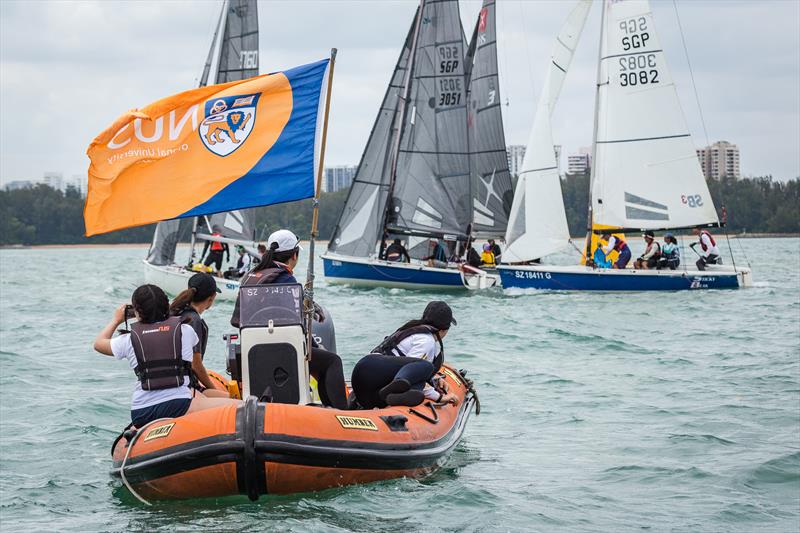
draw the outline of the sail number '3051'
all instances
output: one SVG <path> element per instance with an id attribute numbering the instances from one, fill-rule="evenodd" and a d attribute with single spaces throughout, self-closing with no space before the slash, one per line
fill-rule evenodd
<path id="1" fill-rule="evenodd" d="M 438 84 L 437 88 L 438 96 L 436 102 L 436 107 L 462 105 L 464 89 L 461 76 L 463 72 L 463 67 L 461 59 L 463 57 L 461 45 L 443 45 L 437 47 L 438 63 L 438 75 L 445 76 L 437 80 Z"/>

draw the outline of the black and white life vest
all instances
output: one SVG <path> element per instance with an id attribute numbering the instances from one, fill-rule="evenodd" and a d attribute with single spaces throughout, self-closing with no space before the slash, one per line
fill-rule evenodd
<path id="1" fill-rule="evenodd" d="M 147 324 L 138 322 L 131 325 L 131 341 L 137 361 L 137 366 L 134 370 L 140 382 L 143 390 L 158 390 L 174 388 L 184 385 L 184 378 L 190 375 L 191 369 L 191 362 L 182 360 L 182 344 L 181 325 L 184 320 L 180 317 L 171 317 L 161 322 Z"/>
<path id="2" fill-rule="evenodd" d="M 373 354 L 397 356 L 407 356 L 398 347 L 399 343 L 411 336 L 417 334 L 429 334 L 433 336 L 439 344 L 440 350 L 433 362 L 434 370 L 434 374 L 440 370 L 444 359 L 444 349 L 442 341 L 436 333 L 438 329 L 429 325 L 420 325 L 397 331 L 391 335 L 385 338 L 383 342 L 374 348 L 371 352 Z"/>

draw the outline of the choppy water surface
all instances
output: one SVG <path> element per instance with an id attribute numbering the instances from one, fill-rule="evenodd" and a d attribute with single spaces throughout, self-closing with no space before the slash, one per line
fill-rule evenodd
<path id="1" fill-rule="evenodd" d="M 111 440 L 127 421 L 133 376 L 126 364 L 92 353 L 91 342 L 98 331 L 142 279 L 142 248 L 0 250 L 0 527 L 4 530 L 165 530 L 184 529 L 312 531 L 616 531 L 642 529 L 661 531 L 799 531 L 800 523 L 800 241 L 794 239 L 742 240 L 755 272 L 756 288 L 738 291 L 618 294 L 517 293 L 439 294 L 378 289 L 364 290 L 327 286 L 320 275 L 318 296 L 335 317 L 340 351 L 348 373 L 357 359 L 404 320 L 417 316 L 430 298 L 446 298 L 460 322 L 446 339 L 448 359 L 469 370 L 480 392 L 484 412 L 471 419 L 464 438 L 445 469 L 425 481 L 400 480 L 286 497 L 264 497 L 255 504 L 239 500 L 163 503 L 146 509 L 109 478 Z M 214 336 L 206 360 L 212 368 L 225 369 L 222 339 L 233 305 L 222 302 L 205 314 Z"/>

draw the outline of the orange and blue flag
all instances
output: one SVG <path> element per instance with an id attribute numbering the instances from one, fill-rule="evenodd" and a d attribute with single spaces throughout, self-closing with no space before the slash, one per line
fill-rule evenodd
<path id="1" fill-rule="evenodd" d="M 90 160 L 87 198 L 84 213 L 86 234 L 91 235 L 159 221 L 299 200 L 313 196 L 317 143 L 326 74 L 329 63 L 327 59 L 315 63 L 239 81 L 190 90 L 159 100 L 140 109 L 128 111 L 92 141 L 87 151 Z"/>

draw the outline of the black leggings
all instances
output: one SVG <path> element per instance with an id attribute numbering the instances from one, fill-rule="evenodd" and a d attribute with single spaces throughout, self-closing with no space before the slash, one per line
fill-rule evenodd
<path id="1" fill-rule="evenodd" d="M 346 394 L 346 390 L 341 359 L 337 354 L 317 347 L 313 347 L 311 353 L 311 357 L 309 365 L 310 374 L 317 380 L 320 399 L 324 405 L 333 407 L 339 409 L 347 409 L 348 404 Z"/>
<path id="2" fill-rule="evenodd" d="M 355 365 L 352 375 L 352 386 L 359 404 L 363 407 L 369 409 L 376 407 L 382 408 L 386 407 L 386 403 L 380 399 L 378 392 L 385 386 L 397 379 L 404 379 L 408 381 L 413 389 L 422 390 L 435 371 L 432 364 L 426 360 L 410 357 L 391 356 L 371 354 L 364 357 Z"/>

